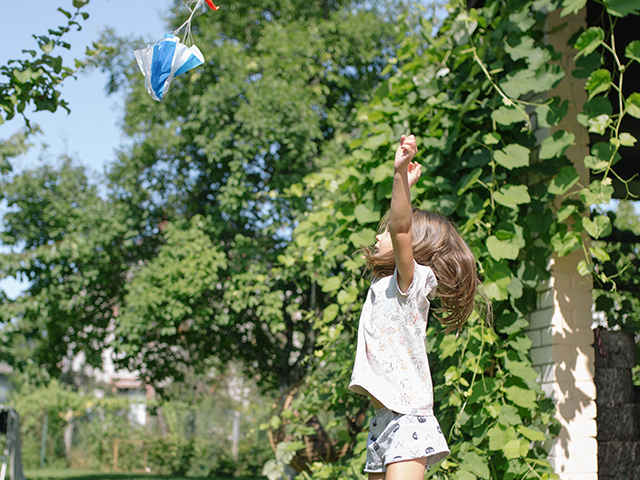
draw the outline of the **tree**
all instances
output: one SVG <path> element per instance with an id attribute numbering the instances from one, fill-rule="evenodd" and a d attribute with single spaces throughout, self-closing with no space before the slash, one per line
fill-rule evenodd
<path id="1" fill-rule="evenodd" d="M 349 1 L 316 3 L 287 1 L 278 3 L 251 2 L 196 19 L 193 31 L 209 62 L 183 79 L 177 79 L 164 103 L 154 103 L 147 95 L 134 64 L 113 72 L 128 93 L 124 126 L 135 145 L 121 153 L 110 172 L 109 200 L 102 200 L 87 182 L 84 173 L 67 162 L 58 171 L 46 168 L 16 176 L 3 184 L 13 213 L 9 214 L 4 243 L 23 247 L 23 253 L 4 255 L 4 273 L 28 278 L 33 284 L 22 298 L 3 303 L 4 320 L 15 319 L 14 338 L 36 338 L 42 355 L 33 358 L 54 370 L 68 351 L 98 352 L 112 333 L 123 365 L 138 370 L 150 382 L 181 378 L 185 368 L 206 367 L 211 360 L 243 359 L 245 367 L 263 386 L 285 392 L 300 381 L 306 368 L 304 361 L 314 349 L 313 322 L 324 294 L 314 286 L 316 272 L 306 264 L 282 265 L 278 260 L 298 219 L 308 208 L 308 202 L 291 189 L 303 176 L 342 155 L 355 119 L 355 105 L 367 99 L 379 80 L 386 56 L 394 51 L 396 26 L 386 18 L 394 4 L 374 9 Z M 97 366 L 99 357 L 89 354 L 89 362 Z"/>
<path id="2" fill-rule="evenodd" d="M 620 327 L 632 333 L 640 331 L 640 281 L 636 274 L 640 265 L 639 257 L 640 249 L 640 217 L 635 213 L 633 203 L 629 201 L 622 201 L 615 212 L 608 212 L 606 217 L 610 219 L 611 230 L 609 234 L 602 237 L 593 245 L 592 250 L 598 281 L 594 289 L 594 301 L 595 309 L 603 313 L 609 328 Z M 601 280 L 602 277 L 614 282 L 615 288 Z"/>
<path id="3" fill-rule="evenodd" d="M 74 69 L 64 65 L 62 57 L 53 53 L 56 48 L 69 49 L 71 45 L 64 40 L 65 35 L 73 29 L 81 30 L 80 19 L 85 20 L 90 16 L 83 8 L 88 4 L 90 0 L 73 0 L 74 11 L 70 12 L 61 7 L 57 10 L 67 18 L 67 23 L 48 30 L 48 35 L 32 35 L 37 43 L 37 49 L 26 49 L 22 51 L 30 57 L 23 59 L 12 59 L 0 67 L 0 123 L 12 118 L 17 114 L 21 114 L 29 127 L 29 120 L 24 111 L 27 107 L 33 105 L 36 111 L 45 110 L 55 112 L 59 107 L 69 111 L 68 103 L 61 96 L 59 88 L 64 80 L 74 74 Z"/>
<path id="4" fill-rule="evenodd" d="M 0 310 L 5 348 L 0 353 L 5 361 L 17 368 L 46 367 L 51 376 L 59 376 L 62 368 L 61 359 L 83 351 L 92 366 L 102 366 L 102 351 L 106 348 L 113 326 L 110 322 L 125 293 L 124 286 L 129 267 L 150 244 L 138 245 L 139 231 L 131 229 L 125 210 L 107 202 L 98 195 L 96 186 L 90 184 L 83 167 L 76 166 L 66 158 L 58 167 L 45 166 L 8 177 L 0 181 L 0 190 L 8 208 L 3 217 L 3 228 L 0 239 L 3 244 L 13 247 L 13 252 L 0 256 L 0 270 L 4 276 L 12 276 L 29 283 L 26 293 L 13 300 L 4 297 Z"/>
<path id="5" fill-rule="evenodd" d="M 233 358 L 243 359 L 248 374 L 263 386 L 286 391 L 301 380 L 305 370 L 304 361 L 314 348 L 313 319 L 324 294 L 314 287 L 313 272 L 305 265 L 282 265 L 278 261 L 299 216 L 307 210 L 309 204 L 289 188 L 307 174 L 344 153 L 345 139 L 355 121 L 355 105 L 369 97 L 385 61 L 382 53 L 394 46 L 394 27 L 379 11 L 366 9 L 354 2 L 293 2 L 270 3 L 250 2 L 198 18 L 193 33 L 208 60 L 205 66 L 175 84 L 161 105 L 147 96 L 137 71 L 127 72 L 129 93 L 124 130 L 137 140 L 130 152 L 122 155 L 110 174 L 115 197 L 156 223 L 167 220 L 166 243 L 134 276 L 118 322 L 117 345 L 126 355 L 128 367 L 140 369 L 150 379 L 179 378 L 182 365 L 199 365 L 212 356 L 223 362 Z M 197 279 L 196 270 L 205 264 L 212 266 L 205 277 Z M 172 277 L 173 273 L 184 276 L 184 285 Z"/>

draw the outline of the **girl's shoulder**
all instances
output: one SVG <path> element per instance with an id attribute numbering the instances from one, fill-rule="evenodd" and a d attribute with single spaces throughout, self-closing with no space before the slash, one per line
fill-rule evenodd
<path id="1" fill-rule="evenodd" d="M 434 271 L 430 266 L 421 264 L 416 262 L 416 267 L 414 271 L 414 281 L 417 281 L 421 290 L 422 290 L 424 295 L 428 296 L 430 298 L 434 295 L 438 282 L 437 278 Z"/>

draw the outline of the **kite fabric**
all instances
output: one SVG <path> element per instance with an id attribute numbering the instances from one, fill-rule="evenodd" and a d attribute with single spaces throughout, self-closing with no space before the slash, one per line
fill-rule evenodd
<path id="1" fill-rule="evenodd" d="M 204 57 L 196 45 L 186 46 L 187 39 L 191 40 L 191 22 L 195 14 L 203 5 L 205 1 L 212 10 L 220 9 L 210 0 L 196 0 L 190 10 L 190 16 L 182 25 L 171 34 L 166 34 L 164 39 L 152 45 L 148 45 L 144 48 L 134 51 L 138 66 L 145 78 L 145 87 L 154 100 L 161 101 L 168 91 L 171 83 L 174 78 L 204 63 Z M 176 35 L 184 28 L 185 34 L 182 40 Z"/>
<path id="2" fill-rule="evenodd" d="M 167 92 L 172 81 L 176 77 L 204 63 L 204 58 L 198 47 L 194 45 L 189 47 L 182 43 L 178 37 L 168 33 L 164 39 L 157 43 L 135 51 L 135 56 L 139 67 L 145 78 L 145 85 L 149 94 L 157 101 L 161 101 Z"/>

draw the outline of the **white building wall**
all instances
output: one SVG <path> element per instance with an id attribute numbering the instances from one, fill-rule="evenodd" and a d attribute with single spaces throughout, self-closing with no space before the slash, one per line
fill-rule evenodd
<path id="1" fill-rule="evenodd" d="M 580 259 L 581 251 L 561 259 L 555 259 L 551 266 L 553 274 L 548 285 L 542 285 L 538 292 L 538 308 L 530 317 L 530 326 L 527 333 L 532 342 L 531 357 L 543 391 L 554 400 L 556 407 L 556 418 L 561 426 L 560 434 L 550 445 L 550 461 L 561 480 L 597 480 L 596 404 L 595 399 L 593 333 L 591 329 L 592 320 L 591 307 L 591 279 L 578 276 L 574 268 Z"/>
<path id="2" fill-rule="evenodd" d="M 530 317 L 529 337 L 532 342 L 531 357 L 543 390 L 556 404 L 556 418 L 562 426 L 559 435 L 550 445 L 550 460 L 560 480 L 598 480 L 596 424 L 595 356 L 593 347 L 592 316 L 592 280 L 589 276 L 581 277 L 577 272 L 578 262 L 584 258 L 584 253 L 580 250 L 561 258 L 554 257 L 550 264 L 551 278 L 548 284 L 539 286 L 537 310 Z M 589 173 L 584 164 L 584 157 L 588 154 L 589 140 L 587 131 L 577 123 L 577 115 L 586 100 L 584 82 L 571 76 L 575 52 L 570 44 L 570 38 L 578 29 L 586 27 L 586 13 L 584 9 L 576 15 L 560 17 L 558 10 L 547 16 L 547 40 L 561 56 L 559 62 L 567 75 L 550 94 L 568 100 L 568 113 L 557 128 L 567 130 L 575 134 L 575 143 L 567 149 L 566 154 L 580 175 L 582 185 L 588 184 Z"/>

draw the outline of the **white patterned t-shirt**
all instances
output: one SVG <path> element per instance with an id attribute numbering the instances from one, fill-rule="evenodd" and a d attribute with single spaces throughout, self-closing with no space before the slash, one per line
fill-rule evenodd
<path id="1" fill-rule="evenodd" d="M 415 262 L 413 281 L 405 293 L 401 291 L 397 282 L 397 268 L 392 275 L 375 280 L 370 287 L 360 315 L 356 356 L 349 389 L 360 394 L 373 396 L 387 408 L 399 413 L 417 415 L 433 415 L 433 390 L 431 376 L 426 352 L 425 335 L 430 304 L 428 296 L 437 287 L 437 280 L 431 268 Z"/>

